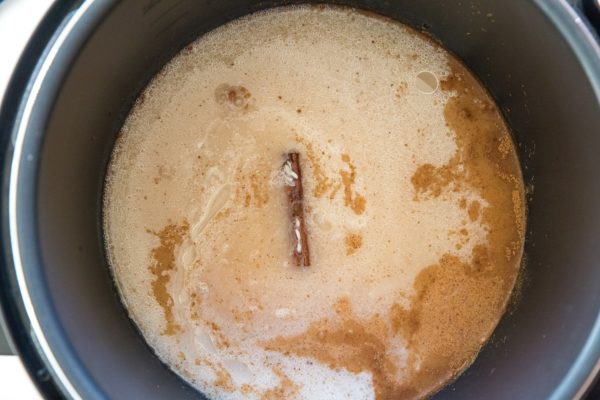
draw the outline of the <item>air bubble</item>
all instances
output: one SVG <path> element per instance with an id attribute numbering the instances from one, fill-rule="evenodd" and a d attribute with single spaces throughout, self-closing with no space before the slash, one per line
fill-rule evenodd
<path id="1" fill-rule="evenodd" d="M 419 91 L 425 94 L 432 94 L 436 92 L 439 85 L 439 81 L 437 77 L 434 73 L 427 71 L 423 71 L 418 73 L 416 77 L 416 86 Z"/>

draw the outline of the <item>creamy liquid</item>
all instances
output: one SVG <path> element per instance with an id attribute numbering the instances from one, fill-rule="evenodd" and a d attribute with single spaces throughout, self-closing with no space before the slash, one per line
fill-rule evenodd
<path id="1" fill-rule="evenodd" d="M 519 270 L 525 221 L 523 186 L 516 154 L 507 129 L 490 97 L 464 67 L 435 43 L 400 24 L 347 9 L 320 7 L 281 8 L 236 20 L 198 39 L 171 61 L 142 94 L 123 127 L 109 168 L 105 198 L 105 237 L 115 280 L 129 313 L 159 357 L 186 380 L 214 399 L 385 399 L 418 398 L 435 392 L 469 365 L 500 319 Z M 312 266 L 299 268 L 293 263 L 288 203 L 281 167 L 288 151 L 300 152 L 305 196 L 305 211 Z"/>

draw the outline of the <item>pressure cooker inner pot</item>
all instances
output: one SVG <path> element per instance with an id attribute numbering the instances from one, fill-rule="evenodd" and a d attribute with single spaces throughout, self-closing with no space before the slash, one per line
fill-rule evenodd
<path id="1" fill-rule="evenodd" d="M 102 236 L 102 195 L 107 163 L 118 132 L 137 95 L 164 63 L 199 35 L 237 17 L 261 9 L 293 2 L 131 0 L 90 5 L 61 45 L 34 106 L 34 118 L 28 126 L 23 155 L 35 154 L 20 176 L 22 192 L 36 195 L 19 199 L 19 212 L 25 247 L 23 262 L 28 268 L 39 263 L 45 283 L 31 298 L 46 308 L 37 311 L 47 339 L 63 369 L 77 391 L 85 397 L 101 394 L 113 398 L 203 398 L 200 394 L 162 364 L 146 344 L 119 301 L 107 264 Z M 337 1 L 378 13 L 429 33 L 460 58 L 479 77 L 497 101 L 513 133 L 528 188 L 528 224 L 522 285 L 493 337 L 470 368 L 435 398 L 548 398 L 565 379 L 582 350 L 595 323 L 600 305 L 600 270 L 595 265 L 599 251 L 593 246 L 600 238 L 600 218 L 595 209 L 600 202 L 600 186 L 596 174 L 600 168 L 597 101 L 577 57 L 554 25 L 533 2 L 405 0 L 401 2 L 369 1 Z M 588 371 L 570 376 L 583 382 Z"/>

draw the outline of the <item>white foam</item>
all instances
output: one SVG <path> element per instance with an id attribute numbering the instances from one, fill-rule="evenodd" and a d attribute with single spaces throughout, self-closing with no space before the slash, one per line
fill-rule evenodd
<path id="1" fill-rule="evenodd" d="M 334 371 L 308 358 L 291 357 L 281 358 L 282 369 L 289 376 L 298 376 L 296 382 L 301 386 L 300 390 L 300 397 L 305 399 L 324 400 L 337 399 L 360 400 L 370 400 L 375 398 L 371 382 L 372 378 L 370 373 L 363 373 L 355 374 L 342 370 Z M 301 371 L 300 375 L 297 371 Z"/>

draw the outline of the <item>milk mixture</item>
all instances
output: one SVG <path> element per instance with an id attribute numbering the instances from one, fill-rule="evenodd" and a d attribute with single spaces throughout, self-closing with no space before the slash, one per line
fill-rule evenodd
<path id="1" fill-rule="evenodd" d="M 105 240 L 114 277 L 127 310 L 156 354 L 177 373 L 212 399 L 416 399 L 436 392 L 470 364 L 501 318 L 519 270 L 525 225 L 523 185 L 515 150 L 506 126 L 492 100 L 470 73 L 439 45 L 398 23 L 347 9 L 305 6 L 260 12 L 222 26 L 189 45 L 160 72 L 138 100 L 123 127 L 109 167 L 104 202 Z M 299 152 L 303 177 L 305 215 L 311 266 L 298 268 L 292 260 L 289 208 L 281 166 L 289 152 Z"/>

